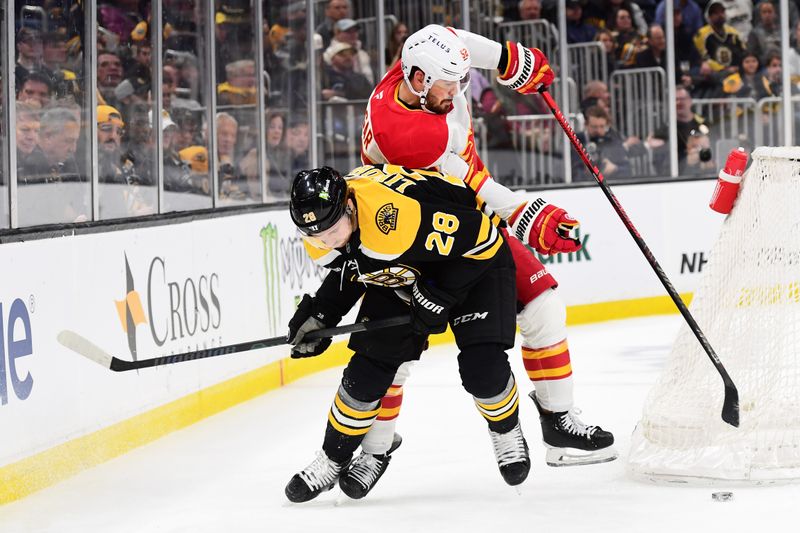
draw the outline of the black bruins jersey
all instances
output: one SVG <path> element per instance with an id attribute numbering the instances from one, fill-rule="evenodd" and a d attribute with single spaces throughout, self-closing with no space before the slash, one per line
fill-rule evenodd
<path id="1" fill-rule="evenodd" d="M 725 35 L 720 35 L 715 32 L 711 25 L 703 26 L 697 33 L 694 39 L 695 46 L 704 60 L 708 59 L 711 67 L 714 71 L 719 71 L 731 66 L 738 66 L 745 52 L 745 48 L 736 29 L 726 24 L 724 28 Z"/>
<path id="2" fill-rule="evenodd" d="M 425 278 L 432 280 L 442 289 L 457 293 L 467 289 L 488 267 L 504 245 L 502 233 L 498 229 L 500 217 L 483 211 L 484 204 L 462 180 L 433 171 L 409 169 L 394 165 L 367 165 L 355 169 L 346 176 L 351 196 L 355 202 L 358 228 L 344 247 L 334 250 L 319 248 L 304 239 L 305 248 L 315 263 L 338 272 L 336 284 L 327 278 L 322 287 L 346 292 L 343 282 L 393 289 L 411 287 L 422 271 Z"/>

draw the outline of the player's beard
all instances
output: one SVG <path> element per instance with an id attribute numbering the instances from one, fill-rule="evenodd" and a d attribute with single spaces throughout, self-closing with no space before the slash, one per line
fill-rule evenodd
<path id="1" fill-rule="evenodd" d="M 431 112 L 437 114 L 446 114 L 450 112 L 453 108 L 453 99 L 444 99 L 446 100 L 438 99 L 434 100 L 434 99 L 429 98 L 426 99 L 425 108 Z"/>

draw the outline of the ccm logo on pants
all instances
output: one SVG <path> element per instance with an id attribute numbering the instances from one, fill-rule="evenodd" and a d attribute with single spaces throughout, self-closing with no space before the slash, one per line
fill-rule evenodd
<path id="1" fill-rule="evenodd" d="M 455 318 L 452 322 L 453 326 L 466 322 L 477 320 L 483 320 L 488 316 L 488 312 L 484 312 L 480 313 L 479 312 L 475 312 Z"/>

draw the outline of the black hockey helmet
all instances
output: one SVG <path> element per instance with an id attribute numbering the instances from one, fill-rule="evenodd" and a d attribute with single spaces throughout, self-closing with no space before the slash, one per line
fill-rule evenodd
<path id="1" fill-rule="evenodd" d="M 320 233 L 330 228 L 345 215 L 348 195 L 348 186 L 341 174 L 333 168 L 325 166 L 320 168 L 300 171 L 294 178 L 291 189 L 289 210 L 292 221 L 303 234 L 310 235 Z"/>

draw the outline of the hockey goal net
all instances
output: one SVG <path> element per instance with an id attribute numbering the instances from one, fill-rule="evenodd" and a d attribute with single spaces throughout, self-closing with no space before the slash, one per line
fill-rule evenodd
<path id="1" fill-rule="evenodd" d="M 755 483 L 800 480 L 800 148 L 761 148 L 752 153 L 753 162 L 741 186 L 736 206 L 723 225 L 694 296 L 691 311 L 739 389 L 741 426 L 734 429 L 720 419 L 724 390 L 720 378 L 689 328 L 684 324 L 672 348 L 661 375 L 645 401 L 642 417 L 633 433 L 628 468 L 633 477 L 659 481 L 708 483 L 741 481 Z"/>

